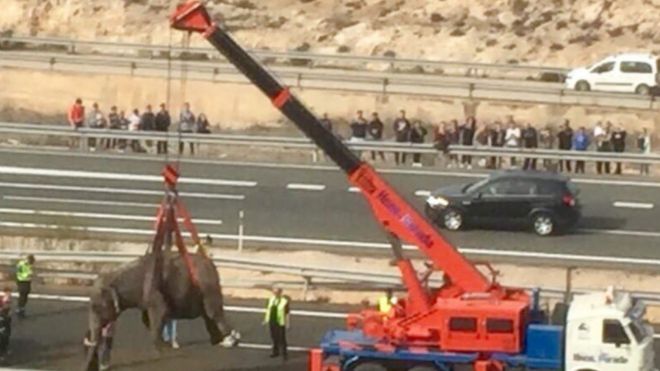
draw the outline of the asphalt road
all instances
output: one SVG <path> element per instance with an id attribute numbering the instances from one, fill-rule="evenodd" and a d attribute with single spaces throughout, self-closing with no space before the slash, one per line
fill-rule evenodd
<path id="1" fill-rule="evenodd" d="M 202 371 L 220 370 L 271 371 L 306 371 L 307 354 L 302 348 L 316 346 L 325 331 L 344 327 L 343 320 L 313 317 L 293 316 L 291 329 L 288 335 L 289 343 L 298 351 L 292 351 L 289 361 L 284 363 L 279 359 L 270 359 L 268 347 L 269 338 L 265 328 L 261 326 L 262 314 L 229 312 L 229 319 L 242 334 L 246 348 L 226 349 L 209 345 L 202 323 L 198 320 L 180 322 L 178 327 L 181 349 L 169 350 L 160 355 L 156 353 L 135 311 L 128 311 L 119 318 L 112 357 L 113 370 L 146 371 L 150 370 L 169 371 L 189 370 Z M 29 317 L 21 322 L 15 320 L 9 361 L 11 368 L 39 370 L 75 370 L 80 368 L 83 357 L 81 340 L 86 328 L 86 305 L 82 303 L 71 303 L 52 301 L 32 300 L 29 305 Z M 346 311 L 352 309 L 331 307 L 325 304 L 295 304 L 293 308 L 315 311 Z M 242 301 L 234 304 L 259 308 L 263 303 L 251 301 Z M 660 342 L 656 342 L 656 354 L 660 354 Z M 660 359 L 656 358 L 656 365 L 660 365 Z"/>
<path id="2" fill-rule="evenodd" d="M 209 344 L 207 335 L 201 320 L 180 321 L 178 327 L 178 335 L 181 348 L 177 350 L 168 350 L 159 356 L 152 345 L 147 331 L 141 323 L 138 311 L 126 311 L 118 322 L 112 358 L 113 370 L 159 370 L 163 371 L 174 370 L 247 370 L 271 371 L 282 370 L 306 370 L 307 354 L 304 348 L 316 345 L 326 330 L 343 327 L 343 320 L 312 317 L 293 316 L 288 340 L 293 349 L 287 362 L 269 357 L 269 336 L 266 328 L 261 325 L 262 314 L 229 312 L 229 319 L 241 333 L 243 345 L 238 348 L 227 349 Z M 22 369 L 53 370 L 70 371 L 80 369 L 83 359 L 82 337 L 86 329 L 87 307 L 85 303 L 74 303 L 34 300 L 29 303 L 29 318 L 19 321 L 15 319 L 8 367 Z M 260 308 L 263 303 L 254 301 L 239 301 L 231 304 Z M 329 310 L 324 305 L 312 307 L 303 305 L 304 309 Z"/>
<path id="3" fill-rule="evenodd" d="M 238 228 L 239 211 L 244 211 L 245 234 L 250 236 L 370 242 L 385 242 L 366 203 L 357 192 L 352 192 L 343 174 L 334 167 L 273 164 L 253 164 L 205 161 L 183 163 L 180 190 L 201 231 L 223 235 L 236 235 Z M 151 229 L 155 206 L 162 198 L 162 187 L 159 174 L 164 161 L 151 158 L 136 159 L 125 156 L 101 156 L 66 153 L 17 152 L 13 150 L 0 150 L 0 226 L 4 232 L 22 234 L 35 229 L 34 223 L 60 227 L 49 232 L 60 236 L 67 227 L 82 226 L 104 228 L 94 232 L 100 235 L 111 232 Z M 660 234 L 657 223 L 660 213 L 657 196 L 660 185 L 652 180 L 626 177 L 597 179 L 593 178 L 575 179 L 579 188 L 584 215 L 579 229 L 572 234 L 548 238 L 540 238 L 524 231 L 471 230 L 445 234 L 459 247 L 518 251 L 660 259 L 660 251 L 656 248 Z M 404 196 L 421 210 L 424 192 L 449 184 L 473 181 L 483 174 L 475 173 L 443 172 L 420 169 L 388 169 L 382 173 Z"/>

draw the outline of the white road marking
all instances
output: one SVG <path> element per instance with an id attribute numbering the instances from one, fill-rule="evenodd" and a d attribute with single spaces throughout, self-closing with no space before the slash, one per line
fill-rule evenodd
<path id="1" fill-rule="evenodd" d="M 90 187 L 72 186 L 45 184 L 18 183 L 6 182 L 0 182 L 0 187 L 8 188 L 27 189 L 38 189 L 43 190 L 66 191 L 100 193 L 121 194 L 144 195 L 156 195 L 161 196 L 165 193 L 163 191 L 134 189 L 127 189 L 111 187 Z M 213 199 L 236 200 L 245 200 L 245 195 L 224 194 L 185 192 L 179 192 L 179 195 L 187 197 Z"/>
<path id="2" fill-rule="evenodd" d="M 621 264 L 643 265 L 660 267 L 660 260 L 651 259 L 567 254 L 560 254 L 506 250 L 477 249 L 473 248 L 458 248 L 460 252 L 470 254 L 488 256 L 506 257 L 518 259 L 523 258 L 562 261 L 589 262 Z M 387 250 L 391 249 L 390 245 L 385 243 L 357 241 L 297 238 L 266 236 L 245 235 L 241 237 L 244 241 L 276 244 L 354 248 L 363 248 Z M 152 235 L 154 230 L 144 230 L 125 228 L 116 228 L 89 226 L 91 227 L 66 226 L 67 230 L 97 233 L 122 234 L 129 235 Z M 57 225 L 10 222 L 0 222 L 0 227 L 34 229 L 48 229 L 55 230 L 62 228 Z M 200 234 L 209 235 L 214 239 L 235 241 L 239 239 L 239 235 L 227 234 L 219 234 L 200 232 Z M 639 231 L 641 237 L 660 237 L 660 233 L 646 232 Z M 410 245 L 403 245 L 406 250 L 417 251 L 417 247 Z M 596 230 L 595 233 L 608 233 L 604 230 Z M 188 237 L 190 235 L 184 232 L 184 236 Z M 635 233 L 635 231 L 621 231 L 626 232 Z"/>
<path id="3" fill-rule="evenodd" d="M 84 200 L 60 198 L 38 197 L 12 196 L 8 195 L 3 197 L 3 199 L 11 201 L 17 201 L 45 203 L 79 204 L 80 205 L 107 206 L 136 207 L 141 207 L 154 209 L 160 206 L 156 203 L 123 202 L 121 201 L 104 201 Z"/>
<path id="4" fill-rule="evenodd" d="M 418 190 L 415 192 L 415 196 L 423 197 L 427 197 L 431 195 L 431 192 L 427 190 Z"/>
<path id="5" fill-rule="evenodd" d="M 642 231 L 618 230 L 593 229 L 580 229 L 580 231 L 596 234 L 617 235 L 629 236 L 642 237 L 651 237 L 655 238 L 660 237 L 660 232 Z"/>
<path id="6" fill-rule="evenodd" d="M 649 187 L 656 188 L 660 187 L 660 183 L 656 182 L 643 181 L 621 180 L 598 179 L 582 178 L 572 178 L 571 180 L 575 183 L 605 185 L 629 186 L 644 187 Z"/>
<path id="7" fill-rule="evenodd" d="M 74 212 L 45 210 L 25 209 L 7 208 L 0 208 L 0 213 L 30 215 L 36 215 L 70 217 L 93 219 L 108 219 L 117 220 L 140 221 L 145 221 L 154 222 L 156 218 L 155 215 L 151 216 L 144 216 L 120 214 L 93 213 L 83 212 Z M 198 219 L 193 219 L 192 221 L 197 224 L 214 225 L 222 225 L 222 220 Z M 181 221 L 184 219 L 178 219 Z"/>
<path id="8" fill-rule="evenodd" d="M 23 175 L 49 177 L 57 177 L 78 178 L 111 180 L 157 182 L 163 183 L 163 176 L 149 175 L 143 175 L 124 173 L 96 172 L 52 169 L 34 168 L 27 168 L 7 166 L 0 166 L 0 174 Z M 180 177 L 179 183 L 184 184 L 210 185 L 240 187 L 255 187 L 258 183 L 254 181 L 245 181 L 217 179 Z"/>
<path id="9" fill-rule="evenodd" d="M 321 191 L 325 190 L 326 186 L 321 184 L 314 184 L 294 183 L 291 183 L 287 184 L 286 188 L 290 190 L 304 190 L 317 191 Z"/>
<path id="10" fill-rule="evenodd" d="M 355 193 L 360 193 L 361 191 L 359 187 L 349 187 L 348 190 L 348 192 Z"/>
<path id="11" fill-rule="evenodd" d="M 327 171 L 335 171 L 339 169 L 337 166 L 317 165 L 288 164 L 241 161 L 220 161 L 208 159 L 181 159 L 181 164 L 206 164 L 220 166 L 233 166 L 276 169 L 289 169 Z M 25 155 L 25 154 L 40 155 L 56 155 L 62 157 L 78 157 L 103 159 L 132 160 L 147 162 L 162 162 L 162 159 L 153 157 L 132 155 L 96 154 L 89 153 L 67 152 L 52 152 L 32 149 L 26 150 L 13 148 L 9 149 L 4 149 L 0 148 L 0 152 Z M 448 171 L 442 170 L 423 170 L 391 168 L 377 168 L 378 173 L 389 174 L 414 175 L 435 176 L 444 176 L 462 178 L 483 178 L 489 175 L 487 171 L 471 172 Z M 641 187 L 660 188 L 660 182 L 646 181 L 611 180 L 607 179 L 583 178 L 570 178 L 576 183 L 621 186 L 634 186 Z"/>
<path id="12" fill-rule="evenodd" d="M 622 208 L 645 209 L 653 209 L 655 204 L 651 203 L 629 202 L 620 201 L 617 201 L 613 203 L 614 208 L 615 207 Z"/>
<path id="13" fill-rule="evenodd" d="M 267 344 L 245 343 L 241 342 L 238 344 L 238 348 L 252 349 L 259 350 L 265 350 L 269 351 L 273 348 L 271 344 Z M 311 348 L 307 347 L 295 346 L 287 346 L 287 350 L 289 351 L 298 352 L 308 352 Z"/>
<path id="14" fill-rule="evenodd" d="M 89 298 L 85 296 L 63 295 L 37 294 L 30 294 L 30 299 L 59 301 L 66 302 L 76 302 L 85 303 L 89 301 Z M 328 318 L 333 318 L 342 319 L 347 317 L 346 313 L 337 312 L 319 311 L 297 310 L 290 311 L 293 315 L 305 317 Z M 251 313 L 261 314 L 265 313 L 265 309 L 256 307 L 234 306 L 224 306 L 225 310 L 234 312 Z M 18 293 L 12 293 L 12 296 L 18 297 Z"/>

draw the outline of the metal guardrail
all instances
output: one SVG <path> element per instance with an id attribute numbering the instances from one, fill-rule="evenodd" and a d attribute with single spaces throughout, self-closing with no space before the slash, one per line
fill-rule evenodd
<path id="1" fill-rule="evenodd" d="M 507 101 L 563 105 L 578 105 L 629 109 L 646 111 L 660 109 L 660 103 L 653 96 L 645 97 L 633 94 L 594 92 L 580 92 L 564 89 L 562 85 L 515 80 L 463 79 L 438 75 L 385 73 L 368 71 L 348 71 L 340 69 L 317 69 L 306 67 L 293 67 L 273 66 L 272 69 L 284 83 L 290 86 L 305 89 L 330 90 L 382 94 L 392 94 L 445 97 L 473 100 Z M 77 55 L 19 52 L 0 52 L 0 66 L 85 73 L 123 74 L 127 75 L 236 83 L 249 83 L 234 67 L 229 64 L 187 61 L 176 61 L 171 65 L 165 60 L 156 60 L 149 58 L 126 58 L 111 56 Z"/>
<path id="2" fill-rule="evenodd" d="M 312 279 L 319 279 L 349 282 L 360 284 L 371 284 L 377 286 L 402 288 L 400 274 L 371 273 L 341 269 L 333 269 L 289 264 L 275 263 L 235 257 L 230 258 L 217 256 L 212 258 L 221 270 L 225 267 L 255 271 L 264 271 L 274 273 L 280 273 L 302 277 L 304 281 L 303 291 L 307 291 L 312 283 Z M 57 251 L 16 251 L 0 250 L 0 260 L 15 260 L 27 254 L 35 254 L 40 262 L 115 263 L 119 264 L 128 262 L 143 255 L 136 254 L 109 252 L 79 252 Z M 542 288 L 543 297 L 555 299 L 564 299 L 573 295 L 593 292 L 593 290 L 573 289 L 570 285 L 565 289 L 549 288 Z M 94 280 L 99 275 L 79 272 L 61 271 L 63 272 L 47 272 L 43 277 L 64 278 L 69 278 L 81 280 Z M 630 292 L 634 297 L 645 301 L 651 304 L 660 304 L 660 293 L 654 292 Z M 442 279 L 432 279 L 428 282 L 433 286 L 442 285 Z M 530 292 L 536 287 L 523 287 Z"/>
<path id="3" fill-rule="evenodd" d="M 450 154 L 480 157 L 525 157 L 541 159 L 560 160 L 603 161 L 642 164 L 660 164 L 660 154 L 622 153 L 587 151 L 510 148 L 505 147 L 469 146 L 453 145 L 448 148 Z M 68 125 L 49 125 L 10 123 L 0 122 L 0 133 L 35 136 L 53 136 L 65 138 L 78 138 L 83 149 L 87 144 L 86 139 L 91 138 L 163 141 L 176 141 L 180 138 L 178 133 L 146 132 L 134 132 L 119 130 L 81 128 L 73 131 Z M 218 134 L 186 134 L 180 135 L 182 141 L 210 145 L 225 145 L 271 147 L 286 149 L 316 150 L 317 148 L 309 139 L 301 137 L 258 136 L 248 135 Z M 374 141 L 354 142 L 349 140 L 344 143 L 353 150 L 364 151 L 399 152 L 429 154 L 438 154 L 438 150 L 430 143 L 417 144 L 413 143 L 401 143 L 389 141 Z"/>
<path id="4" fill-rule="evenodd" d="M 312 61 L 319 64 L 338 63 L 343 63 L 351 65 L 382 64 L 388 65 L 392 68 L 426 67 L 434 69 L 441 69 L 452 68 L 464 70 L 466 75 L 472 75 L 482 71 L 514 72 L 527 74 L 532 73 L 544 73 L 566 74 L 570 69 L 556 67 L 542 66 L 529 66 L 513 64 L 503 64 L 471 63 L 467 62 L 411 59 L 390 57 L 362 56 L 343 54 L 334 54 L 293 51 L 281 52 L 251 49 L 250 53 L 261 60 L 267 59 L 307 61 Z M 217 50 L 207 47 L 191 47 L 187 48 L 175 46 L 100 41 L 78 40 L 73 39 L 17 36 L 0 37 L 0 42 L 29 45 L 36 47 L 44 46 L 48 47 L 57 46 L 66 48 L 68 53 L 78 53 L 87 49 L 97 52 L 117 51 L 124 52 L 128 51 L 134 55 L 138 55 L 142 52 L 149 51 L 152 57 L 167 56 L 170 52 L 173 56 L 191 53 L 196 54 L 205 54 L 210 58 L 218 58 Z"/>
<path id="5" fill-rule="evenodd" d="M 313 267 L 294 264 L 279 264 L 271 262 L 244 258 L 213 256 L 213 262 L 222 267 L 287 274 L 302 277 L 311 283 L 311 278 L 337 280 L 352 282 L 391 285 L 399 285 L 401 281 L 398 275 L 390 274 L 369 273 L 343 269 L 331 269 L 320 267 Z M 26 254 L 33 254 L 39 257 L 39 261 L 59 262 L 102 263 L 125 263 L 138 258 L 143 254 L 132 253 L 96 252 L 41 251 L 12 251 L 2 250 L 0 254 L 0 260 L 15 260 Z"/>

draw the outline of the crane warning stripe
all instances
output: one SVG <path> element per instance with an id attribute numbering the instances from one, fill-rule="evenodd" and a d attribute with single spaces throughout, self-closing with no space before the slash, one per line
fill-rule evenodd
<path id="1" fill-rule="evenodd" d="M 272 100 L 273 105 L 279 109 L 281 109 L 291 97 L 291 93 L 289 87 L 282 89 Z"/>

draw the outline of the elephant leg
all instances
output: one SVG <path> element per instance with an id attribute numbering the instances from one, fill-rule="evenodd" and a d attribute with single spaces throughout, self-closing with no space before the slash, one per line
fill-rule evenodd
<path id="1" fill-rule="evenodd" d="M 166 347 L 166 343 L 162 340 L 162 334 L 163 328 L 168 311 L 167 305 L 161 293 L 156 291 L 150 296 L 147 312 L 149 328 L 156 349 L 160 351 Z"/>
<path id="2" fill-rule="evenodd" d="M 83 366 L 83 371 L 98 371 L 100 367 L 99 362 L 98 354 L 102 328 L 101 321 L 97 314 L 90 309 L 89 316 L 89 335 L 86 334 L 84 343 L 86 352 L 85 357 L 85 362 Z"/>
<path id="3" fill-rule="evenodd" d="M 241 335 L 229 325 L 225 317 L 221 296 L 215 294 L 203 296 L 205 315 L 203 316 L 207 330 L 209 334 L 211 343 L 215 345 L 221 342 L 223 346 L 228 347 L 237 345 Z"/>
<path id="4" fill-rule="evenodd" d="M 217 323 L 212 319 L 205 315 L 203 317 L 206 329 L 210 337 L 211 345 L 217 345 L 222 341 L 224 337 L 221 332 L 219 328 Z"/>

